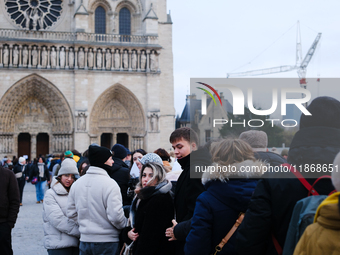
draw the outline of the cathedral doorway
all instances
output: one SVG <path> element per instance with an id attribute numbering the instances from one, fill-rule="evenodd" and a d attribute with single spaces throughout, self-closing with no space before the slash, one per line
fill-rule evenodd
<path id="1" fill-rule="evenodd" d="M 48 153 L 49 155 L 49 135 L 46 133 L 39 133 L 37 136 L 37 145 L 36 152 L 38 158 L 41 154 L 44 158 Z"/>
<path id="2" fill-rule="evenodd" d="M 128 134 L 126 133 L 118 133 L 117 136 L 117 143 L 122 145 L 126 147 L 127 149 L 128 147 Z"/>
<path id="3" fill-rule="evenodd" d="M 69 104 L 58 88 L 50 82 L 37 74 L 32 74 L 20 80 L 10 87 L 3 96 L 0 101 L 0 141 L 5 141 L 1 153 L 25 155 L 32 159 L 40 154 L 57 153 L 61 153 L 73 147 L 73 118 Z"/>
<path id="4" fill-rule="evenodd" d="M 28 133 L 20 133 L 18 136 L 18 152 L 17 156 L 20 157 L 24 155 L 27 155 L 30 160 L 31 158 L 31 135 Z"/>
<path id="5" fill-rule="evenodd" d="M 110 148 L 114 143 L 119 143 L 130 149 L 131 151 L 140 148 L 144 148 L 144 138 L 146 134 L 145 123 L 145 116 L 144 111 L 139 101 L 132 92 L 125 87 L 119 84 L 116 84 L 105 91 L 99 96 L 94 105 L 90 117 L 90 123 L 91 143 L 99 143 L 103 146 Z"/>
<path id="6" fill-rule="evenodd" d="M 101 136 L 101 141 L 100 145 L 107 148 L 111 150 L 112 146 L 113 146 L 112 143 L 112 134 L 110 133 L 103 133 Z"/>

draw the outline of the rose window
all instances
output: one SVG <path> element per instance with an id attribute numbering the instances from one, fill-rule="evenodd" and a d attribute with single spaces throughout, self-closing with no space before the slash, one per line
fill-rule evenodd
<path id="1" fill-rule="evenodd" d="M 44 30 L 49 28 L 57 22 L 61 15 L 62 11 L 63 1 L 61 0 L 4 0 L 6 10 L 13 22 L 21 28 L 28 30 Z"/>

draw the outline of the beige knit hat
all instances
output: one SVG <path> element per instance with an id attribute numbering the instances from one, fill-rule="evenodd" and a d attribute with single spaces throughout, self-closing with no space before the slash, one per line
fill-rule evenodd
<path id="1" fill-rule="evenodd" d="M 268 139 L 267 135 L 264 131 L 254 130 L 250 130 L 248 131 L 242 132 L 239 137 L 239 139 L 246 141 L 247 143 L 251 145 L 252 148 L 267 148 L 268 144 Z"/>
<path id="2" fill-rule="evenodd" d="M 76 164 L 76 163 L 73 159 L 69 158 L 65 158 L 63 162 L 61 163 L 61 167 L 58 173 L 58 177 L 59 176 L 66 174 L 72 174 L 76 175 L 79 174 Z"/>

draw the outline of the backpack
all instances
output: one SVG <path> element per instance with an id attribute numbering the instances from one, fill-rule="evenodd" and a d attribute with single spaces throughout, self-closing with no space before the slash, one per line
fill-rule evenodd
<path id="1" fill-rule="evenodd" d="M 315 184 L 319 181 L 324 178 L 332 178 L 329 176 L 321 176 L 311 185 L 306 181 L 298 171 L 294 171 L 293 167 L 289 170 L 296 175 L 303 185 L 309 190 L 308 197 L 298 200 L 293 210 L 292 216 L 289 225 L 284 246 L 282 255 L 292 255 L 299 240 L 307 227 L 314 222 L 314 217 L 317 210 L 322 201 L 328 197 L 327 195 L 319 195 L 317 191 L 314 188 Z M 333 190 L 329 195 L 333 193 Z M 283 164 L 288 165 L 289 164 Z"/>

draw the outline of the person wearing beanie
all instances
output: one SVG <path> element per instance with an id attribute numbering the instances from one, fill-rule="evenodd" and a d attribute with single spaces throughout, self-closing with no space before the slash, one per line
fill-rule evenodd
<path id="1" fill-rule="evenodd" d="M 271 166 L 278 166 L 287 162 L 284 158 L 276 153 L 268 151 L 267 147 L 268 145 L 268 138 L 267 134 L 263 131 L 255 130 L 251 130 L 243 132 L 242 132 L 238 138 L 246 142 L 251 146 L 254 153 L 255 158 L 264 162 L 265 162 Z"/>
<path id="2" fill-rule="evenodd" d="M 51 187 L 51 189 L 47 190 L 43 204 L 43 210 L 44 246 L 50 255 L 59 254 L 79 254 L 79 250 L 78 248 L 80 235 L 78 226 L 75 221 L 68 218 L 66 214 L 69 191 L 71 187 L 76 179 L 75 177 L 78 173 L 75 161 L 70 158 L 66 158 L 62 163 L 57 177 L 53 177 Z"/>
<path id="3" fill-rule="evenodd" d="M 26 166 L 26 160 L 24 157 L 20 157 L 17 164 L 14 166 L 13 171 L 17 179 L 18 184 L 19 188 L 20 196 L 20 206 L 22 206 L 23 192 L 23 191 L 25 184 L 29 177 L 28 169 Z"/>
<path id="4" fill-rule="evenodd" d="M 333 161 L 333 170 L 331 176 L 333 184 L 337 192 L 334 193 L 329 196 L 319 205 L 314 218 L 314 223 L 308 226 L 301 237 L 294 251 L 294 255 L 307 254 L 315 255 L 322 254 L 338 254 L 340 250 L 340 244 L 339 240 L 340 232 L 340 205 L 339 201 L 340 189 L 340 175 L 339 171 L 340 161 L 340 152 Z"/>
<path id="5" fill-rule="evenodd" d="M 131 159 L 132 155 L 131 151 L 127 148 L 126 149 L 127 155 L 123 160 L 128 166 L 130 168 Z"/>
<path id="6" fill-rule="evenodd" d="M 286 159 L 288 158 L 288 149 L 283 149 L 281 152 L 281 156 Z"/>
<path id="7" fill-rule="evenodd" d="M 74 155 L 71 151 L 67 151 L 64 153 L 64 157 L 67 158 L 73 158 L 74 156 Z"/>
<path id="8" fill-rule="evenodd" d="M 114 161 L 111 171 L 109 173 L 110 177 L 116 181 L 120 188 L 122 196 L 123 205 L 130 205 L 130 200 L 129 200 L 127 195 L 128 185 L 130 178 L 130 172 L 129 168 L 125 162 L 122 160 L 127 156 L 127 152 L 126 149 L 123 145 L 119 144 L 115 144 L 112 148 L 111 150 L 113 154 L 112 158 Z"/>
<path id="9" fill-rule="evenodd" d="M 91 165 L 85 174 L 74 183 L 69 194 L 67 212 L 67 216 L 78 223 L 80 234 L 80 254 L 104 254 L 104 251 L 110 251 L 110 254 L 117 254 L 119 247 L 119 236 L 122 228 L 126 226 L 127 220 L 124 215 L 122 204 L 122 198 L 119 186 L 115 180 L 111 179 L 108 173 L 111 171 L 114 162 L 112 158 L 112 152 L 108 149 L 95 144 L 91 144 L 88 150 L 88 157 Z"/>
<path id="10" fill-rule="evenodd" d="M 273 239 L 277 243 L 277 247 L 284 247 L 286 236 L 294 207 L 296 202 L 308 196 L 308 191 L 296 176 L 290 171 L 268 172 L 264 174 L 262 179 L 258 182 L 243 221 L 238 230 L 236 237 L 236 249 L 239 254 L 277 254 Z M 296 167 L 311 186 L 320 175 L 325 175 L 324 172 L 309 171 L 311 166 L 330 166 L 333 162 L 335 157 L 340 150 L 340 121 L 333 116 L 340 116 L 340 102 L 334 98 L 328 97 L 318 97 L 311 102 L 307 109 L 312 115 L 308 116 L 302 114 L 300 120 L 300 129 L 294 136 L 291 143 L 287 162 Z M 324 178 L 315 184 L 314 188 L 321 195 L 327 195 L 334 190 L 331 180 L 327 178 Z"/>

